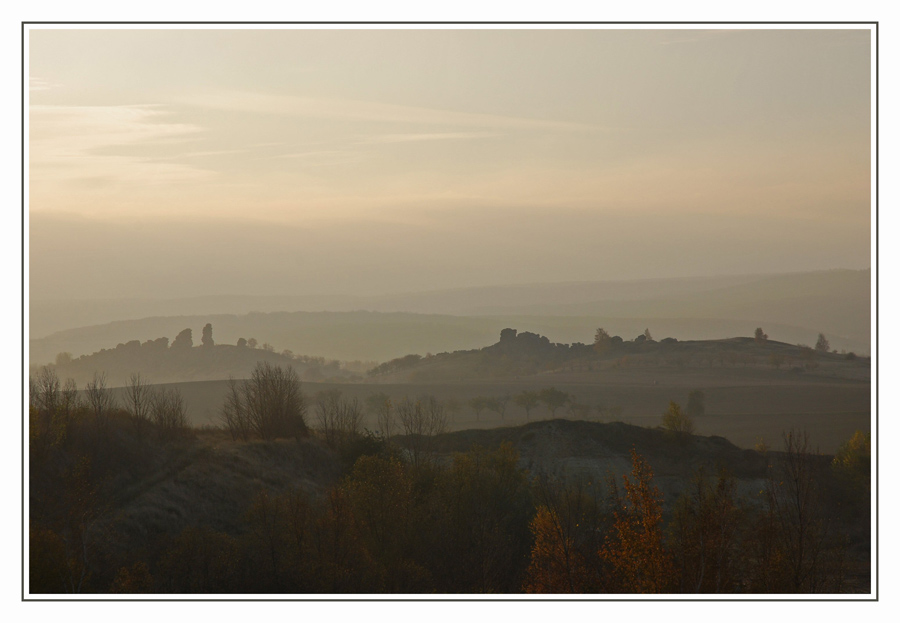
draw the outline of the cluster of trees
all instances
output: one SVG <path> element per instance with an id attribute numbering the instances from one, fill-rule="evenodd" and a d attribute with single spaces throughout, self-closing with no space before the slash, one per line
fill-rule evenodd
<path id="1" fill-rule="evenodd" d="M 236 345 L 218 344 L 213 337 L 213 326 L 208 322 L 202 329 L 200 344 L 195 346 L 192 329 L 187 328 L 179 332 L 170 345 L 168 337 L 143 342 L 134 340 L 118 344 L 114 349 L 102 349 L 92 354 L 74 358 L 67 352 L 58 353 L 54 366 L 60 376 L 73 377 L 83 384 L 91 380 L 91 375 L 94 369 L 110 370 L 110 382 L 120 386 L 128 382 L 122 371 L 136 370 L 160 382 L 174 382 L 188 380 L 208 380 L 226 378 L 230 375 L 245 377 L 257 361 L 268 361 L 273 364 L 289 363 L 296 366 L 302 378 L 308 381 L 362 379 L 358 374 L 372 366 L 356 361 L 345 367 L 341 362 L 314 356 L 298 355 L 287 349 L 277 352 L 274 346 L 267 343 L 260 346 L 255 338 L 239 338 Z"/>
<path id="2" fill-rule="evenodd" d="M 524 587 L 529 592 L 576 593 L 816 593 L 841 592 L 846 573 L 844 536 L 837 533 L 826 509 L 820 483 L 830 481 L 817 457 L 810 452 L 806 434 L 791 432 L 786 434 L 784 452 L 773 456 L 764 488 L 758 498 L 742 498 L 737 494 L 735 481 L 726 472 L 712 478 L 703 468 L 697 471 L 690 485 L 677 500 L 666 523 L 663 513 L 663 497 L 652 481 L 652 469 L 641 456 L 632 451 L 632 474 L 623 478 L 622 490 L 613 481 L 608 484 L 606 507 L 579 482 L 539 487 L 538 507 L 531 525 L 535 543 Z"/>
<path id="3" fill-rule="evenodd" d="M 688 345 L 685 349 L 678 348 L 678 339 L 667 337 L 656 342 L 648 328 L 630 341 L 611 334 L 601 327 L 596 330 L 592 344 L 575 343 L 571 344 L 552 343 L 547 337 L 510 328 L 502 329 L 499 342 L 481 349 L 426 355 L 411 354 L 374 366 L 367 373 L 370 377 L 402 373 L 417 382 L 430 382 L 448 378 L 495 377 L 536 374 L 545 371 L 594 371 L 608 367 L 618 371 L 633 365 L 698 365 L 711 367 L 715 365 L 755 365 L 759 363 L 759 349 L 748 348 L 745 341 L 712 343 L 712 349 Z M 778 350 L 773 350 L 762 361 L 778 368 L 785 362 L 785 355 Z M 754 332 L 754 343 L 764 345 L 768 344 L 768 335 L 759 326 Z M 824 335 L 820 334 L 814 352 L 829 352 L 830 344 Z M 813 361 L 806 364 L 806 368 L 815 368 L 818 364 Z M 480 404 L 478 413 L 490 408 L 485 404 Z M 574 404 L 574 410 L 581 408 Z"/>
<path id="4" fill-rule="evenodd" d="M 626 342 L 619 336 L 612 336 L 602 327 L 596 330 L 593 344 L 593 348 L 598 354 L 602 354 L 616 347 L 622 346 Z M 636 337 L 631 341 L 636 344 L 640 344 L 654 341 L 648 327 L 644 332 Z M 672 341 L 674 338 L 666 338 L 665 342 Z"/>
<path id="5" fill-rule="evenodd" d="M 249 379 L 238 383 L 233 377 L 229 379 L 227 393 L 221 410 L 220 421 L 231 434 L 233 439 L 247 440 L 252 434 L 268 441 L 278 438 L 291 437 L 298 438 L 307 434 L 306 405 L 299 378 L 291 366 L 281 367 L 264 361 L 257 363 Z"/>
<path id="6" fill-rule="evenodd" d="M 829 593 L 842 591 L 846 568 L 842 542 L 822 504 L 822 483 L 829 483 L 828 470 L 809 450 L 806 436 L 786 433 L 784 452 L 771 456 L 769 475 L 758 498 L 739 497 L 734 479 L 724 472 L 713 477 L 702 467 L 668 512 L 648 462 L 633 450 L 631 473 L 602 485 L 580 478 L 554 477 L 542 472 L 534 478 L 520 466 L 516 451 L 507 443 L 494 450 L 476 448 L 440 462 L 425 453 L 415 460 L 383 440 L 358 457 L 339 483 L 317 496 L 298 489 L 279 493 L 262 489 L 250 505 L 240 530 L 230 533 L 191 525 L 180 534 L 122 562 L 105 586 L 96 586 L 87 575 L 82 585 L 58 583 L 69 576 L 55 542 L 32 530 L 32 556 L 48 557 L 32 567 L 31 592 L 89 590 L 128 593 L 520 593 Z M 858 450 L 859 440 L 847 444 Z M 835 464 L 833 471 L 849 469 Z"/>
<path id="7" fill-rule="evenodd" d="M 505 417 L 507 407 L 510 402 L 522 408 L 526 413 L 526 417 L 530 418 L 531 410 L 541 405 L 545 406 L 553 418 L 557 410 L 571 402 L 571 397 L 566 393 L 553 387 L 549 387 L 538 391 L 525 390 L 514 396 L 506 395 L 490 397 L 477 396 L 468 401 L 468 405 L 476 414 L 476 419 L 480 418 L 482 411 L 491 411 L 499 415 L 501 419 Z"/>
<path id="8" fill-rule="evenodd" d="M 522 409 L 526 415 L 526 419 L 530 418 L 532 410 L 543 406 L 552 419 L 556 417 L 558 410 L 565 408 L 569 415 L 576 419 L 589 419 L 592 412 L 596 410 L 600 417 L 618 417 L 621 413 L 621 407 L 608 407 L 604 405 L 591 405 L 578 402 L 575 397 L 554 387 L 547 387 L 539 390 L 524 390 L 515 395 L 485 396 L 477 396 L 469 400 L 467 404 L 476 415 L 476 419 L 480 419 L 483 412 L 489 411 L 497 414 L 500 418 L 504 419 L 510 403 Z"/>
<path id="9" fill-rule="evenodd" d="M 148 384 L 138 375 L 132 375 L 130 385 L 117 395 L 108 387 L 105 373 L 96 373 L 81 391 L 71 378 L 61 383 L 54 369 L 43 366 L 29 379 L 29 502 L 30 582 L 41 592 L 77 593 L 92 590 L 94 544 L 103 537 L 100 520 L 110 509 L 112 484 L 147 475 L 164 459 L 168 447 L 191 442 L 182 396 L 175 390 L 161 390 Z"/>
<path id="10" fill-rule="evenodd" d="M 188 428 L 186 410 L 183 398 L 178 390 L 157 388 L 150 384 L 138 372 L 130 375 L 128 383 L 123 392 L 123 399 L 121 404 L 107 382 L 106 372 L 95 372 L 92 380 L 86 383 L 81 392 L 76 383 L 71 377 L 62 384 L 53 366 L 43 366 L 29 377 L 29 394 L 30 434 L 52 444 L 64 444 L 72 427 L 89 424 L 99 429 L 107 428 L 111 418 L 127 416 L 139 437 L 145 434 L 152 428 L 159 436 L 168 437 L 182 435 Z"/>

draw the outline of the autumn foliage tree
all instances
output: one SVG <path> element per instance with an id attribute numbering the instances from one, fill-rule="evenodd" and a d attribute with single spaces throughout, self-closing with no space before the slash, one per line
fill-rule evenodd
<path id="1" fill-rule="evenodd" d="M 601 591 L 602 583 L 599 574 L 599 533 L 600 511 L 597 499 L 583 480 L 572 480 L 552 481 L 545 474 L 536 478 L 536 513 L 530 524 L 533 541 L 530 560 L 523 586 L 524 591 L 530 593 L 594 593 Z"/>
<path id="2" fill-rule="evenodd" d="M 675 402 L 670 401 L 668 410 L 662 416 L 662 425 L 667 431 L 680 437 L 688 436 L 694 432 L 694 426 L 692 418 Z"/>
<path id="3" fill-rule="evenodd" d="M 600 550 L 600 556 L 607 569 L 610 592 L 637 593 L 670 593 L 675 587 L 675 569 L 672 558 L 664 545 L 662 523 L 662 497 L 657 487 L 652 484 L 653 470 L 636 451 L 632 449 L 632 477 L 623 476 L 625 495 L 621 496 L 617 488 L 613 488 L 614 512 L 614 524 Z"/>

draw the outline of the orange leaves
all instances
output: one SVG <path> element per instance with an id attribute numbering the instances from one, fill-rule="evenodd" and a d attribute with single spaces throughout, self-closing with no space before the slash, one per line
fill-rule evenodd
<path id="1" fill-rule="evenodd" d="M 671 591 L 676 573 L 671 557 L 663 545 L 661 495 L 656 487 L 652 485 L 652 468 L 632 449 L 632 480 L 623 475 L 626 498 L 616 497 L 617 507 L 614 511 L 614 524 L 600 551 L 600 557 L 608 567 L 611 582 L 617 592 L 642 593 L 659 593 Z"/>

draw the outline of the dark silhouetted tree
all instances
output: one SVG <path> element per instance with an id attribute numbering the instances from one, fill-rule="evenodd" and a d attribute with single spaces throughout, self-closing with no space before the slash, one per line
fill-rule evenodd
<path id="1" fill-rule="evenodd" d="M 556 410 L 562 407 L 569 402 L 570 398 L 568 394 L 553 387 L 542 389 L 539 393 L 539 400 L 547 407 L 550 412 L 551 417 L 555 417 Z"/>
<path id="2" fill-rule="evenodd" d="M 513 399 L 514 404 L 524 409 L 526 413 L 526 418 L 530 418 L 530 410 L 538 406 L 540 401 L 538 392 L 525 390 L 516 395 Z"/>
<path id="3" fill-rule="evenodd" d="M 251 431 L 249 419 L 244 399 L 243 384 L 237 381 L 232 377 L 228 378 L 226 394 L 220 416 L 220 420 L 230 432 L 233 440 L 240 439 L 244 441 L 248 441 Z"/>
<path id="4" fill-rule="evenodd" d="M 593 345 L 594 350 L 599 353 L 603 353 L 611 347 L 611 338 L 608 332 L 602 328 L 597 328 L 595 335 Z"/>
<path id="5" fill-rule="evenodd" d="M 159 390 L 154 393 L 151 408 L 151 417 L 161 438 L 173 438 L 182 434 L 188 429 L 187 415 L 184 400 L 180 392 L 176 388 Z"/>
<path id="6" fill-rule="evenodd" d="M 754 337 L 756 343 L 761 344 L 765 343 L 768 339 L 768 335 L 764 333 L 762 327 L 755 328 Z"/>
<path id="7" fill-rule="evenodd" d="M 396 412 L 400 427 L 405 437 L 404 442 L 410 453 L 411 461 L 416 468 L 420 467 L 433 448 L 433 437 L 444 433 L 447 429 L 447 418 L 443 407 L 439 401 L 432 396 L 426 396 L 414 401 L 405 398 L 397 403 Z"/>
<path id="8" fill-rule="evenodd" d="M 357 398 L 342 398 L 340 390 L 326 391 L 317 396 L 316 415 L 317 431 L 329 447 L 342 451 L 361 434 L 363 413 Z"/>
<path id="9" fill-rule="evenodd" d="M 236 346 L 240 348 L 244 348 L 248 346 L 248 341 L 244 338 L 242 337 L 237 340 Z"/>
<path id="10" fill-rule="evenodd" d="M 184 349 L 193 347 L 192 334 L 192 330 L 188 328 L 180 332 L 176 337 L 171 346 L 174 349 Z"/>
<path id="11" fill-rule="evenodd" d="M 389 396 L 382 392 L 378 392 L 367 397 L 365 402 L 367 410 L 375 416 L 377 424 L 378 430 L 385 439 L 389 439 L 396 431 L 396 426 L 393 411 L 393 405 Z"/>
<path id="12" fill-rule="evenodd" d="M 88 382 L 85 387 L 85 394 L 88 405 L 94 415 L 96 424 L 101 427 L 106 425 L 111 411 L 115 408 L 116 404 L 113 394 L 107 386 L 107 378 L 105 372 L 95 372 L 92 381 Z"/>
<path id="13" fill-rule="evenodd" d="M 489 398 L 486 405 L 489 410 L 498 414 L 503 420 L 505 416 L 505 411 L 510 398 L 509 396 L 498 396 L 500 397 Z"/>
<path id="14" fill-rule="evenodd" d="M 480 419 L 480 415 L 487 407 L 488 409 L 489 398 L 481 396 L 478 396 L 471 399 L 468 404 L 476 414 L 476 420 Z"/>
<path id="15" fill-rule="evenodd" d="M 145 429 L 151 418 L 153 395 L 152 387 L 143 379 L 139 373 L 133 373 L 129 376 L 128 383 L 125 388 L 125 395 L 126 409 L 134 420 L 138 436 L 143 435 Z"/>
<path id="16" fill-rule="evenodd" d="M 688 396 L 687 412 L 690 417 L 701 417 L 705 415 L 705 393 L 699 389 L 695 389 L 690 392 Z"/>
<path id="17" fill-rule="evenodd" d="M 201 344 L 205 347 L 210 347 L 214 346 L 214 342 L 212 334 L 212 327 L 211 323 L 207 323 L 202 330 Z"/>
<path id="18" fill-rule="evenodd" d="M 830 352 L 830 345 L 824 334 L 820 333 L 819 332 L 817 341 L 815 345 L 815 350 L 821 352 Z"/>
<path id="19" fill-rule="evenodd" d="M 822 474 L 818 473 L 820 461 L 810 449 L 808 433 L 792 430 L 783 434 L 784 450 L 774 457 L 764 491 L 765 510 L 758 519 L 750 545 L 750 590 L 757 592 L 818 593 L 826 592 L 833 593 L 839 592 L 843 581 L 843 550 L 840 543 L 832 539 L 819 486 Z"/>
<path id="20" fill-rule="evenodd" d="M 270 440 L 281 437 L 299 437 L 306 434 L 306 406 L 299 378 L 291 366 L 284 367 L 272 365 L 267 362 L 257 362 L 250 378 L 242 385 L 242 398 L 250 428 L 264 440 Z"/>
<path id="21" fill-rule="evenodd" d="M 737 588 L 737 565 L 741 512 L 735 499 L 735 479 L 722 472 L 715 484 L 710 481 L 702 467 L 695 475 L 691 485 L 676 502 L 669 530 L 671 548 L 680 580 L 680 593 L 726 593 L 735 592 Z"/>

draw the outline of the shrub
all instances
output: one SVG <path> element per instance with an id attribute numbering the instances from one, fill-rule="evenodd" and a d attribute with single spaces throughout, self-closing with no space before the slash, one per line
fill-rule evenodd
<path id="1" fill-rule="evenodd" d="M 662 416 L 662 425 L 666 430 L 679 435 L 691 435 L 694 431 L 694 425 L 692 419 L 688 414 L 684 412 L 678 404 L 674 402 L 670 402 L 668 410 Z"/>

